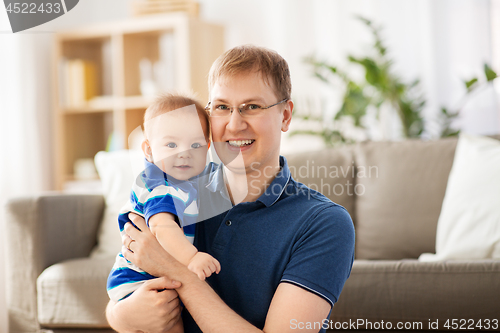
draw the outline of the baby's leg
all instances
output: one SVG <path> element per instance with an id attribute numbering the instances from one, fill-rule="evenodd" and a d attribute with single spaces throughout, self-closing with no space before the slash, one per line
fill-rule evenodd
<path id="1" fill-rule="evenodd" d="M 155 277 L 141 270 L 126 259 L 124 257 L 120 252 L 115 259 L 115 263 L 108 277 L 107 284 L 107 289 L 110 299 L 114 301 L 118 301 L 128 296 L 137 289 L 147 280 L 155 278 Z"/>

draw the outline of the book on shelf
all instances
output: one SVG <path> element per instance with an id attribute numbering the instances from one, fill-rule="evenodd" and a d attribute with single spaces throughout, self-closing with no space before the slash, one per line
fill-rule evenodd
<path id="1" fill-rule="evenodd" d="M 133 0 L 131 3 L 132 13 L 137 16 L 153 14 L 169 12 L 185 12 L 193 16 L 199 16 L 199 5 L 198 1 L 192 0 Z"/>
<path id="2" fill-rule="evenodd" d="M 82 59 L 72 59 L 70 60 L 63 60 L 62 69 L 61 68 L 62 76 L 61 84 L 62 86 L 62 96 L 61 101 L 65 107 L 80 107 L 85 106 L 87 102 L 98 95 L 98 82 L 96 65 L 90 61 Z"/>

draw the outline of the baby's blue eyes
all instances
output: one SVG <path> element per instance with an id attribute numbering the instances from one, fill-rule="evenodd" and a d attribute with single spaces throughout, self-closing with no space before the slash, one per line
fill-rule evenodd
<path id="1" fill-rule="evenodd" d="M 193 143 L 190 147 L 194 149 L 199 148 L 203 146 L 199 143 Z M 168 147 L 171 148 L 177 148 L 177 147 L 176 143 L 171 142 L 165 145 Z"/>

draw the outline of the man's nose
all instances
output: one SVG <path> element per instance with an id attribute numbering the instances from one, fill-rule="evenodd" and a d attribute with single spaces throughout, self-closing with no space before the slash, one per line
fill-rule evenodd
<path id="1" fill-rule="evenodd" d="M 247 124 L 245 120 L 241 115 L 238 108 L 235 108 L 231 114 L 229 115 L 229 119 L 227 125 L 226 124 L 226 129 L 231 132 L 239 132 L 247 128 Z"/>

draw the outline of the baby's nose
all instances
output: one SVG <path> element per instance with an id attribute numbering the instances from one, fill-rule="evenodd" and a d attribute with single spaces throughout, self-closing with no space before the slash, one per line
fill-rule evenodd
<path id="1" fill-rule="evenodd" d="M 181 158 L 189 158 L 191 155 L 190 149 L 185 149 L 187 150 L 184 150 L 178 153 L 178 157 Z"/>

